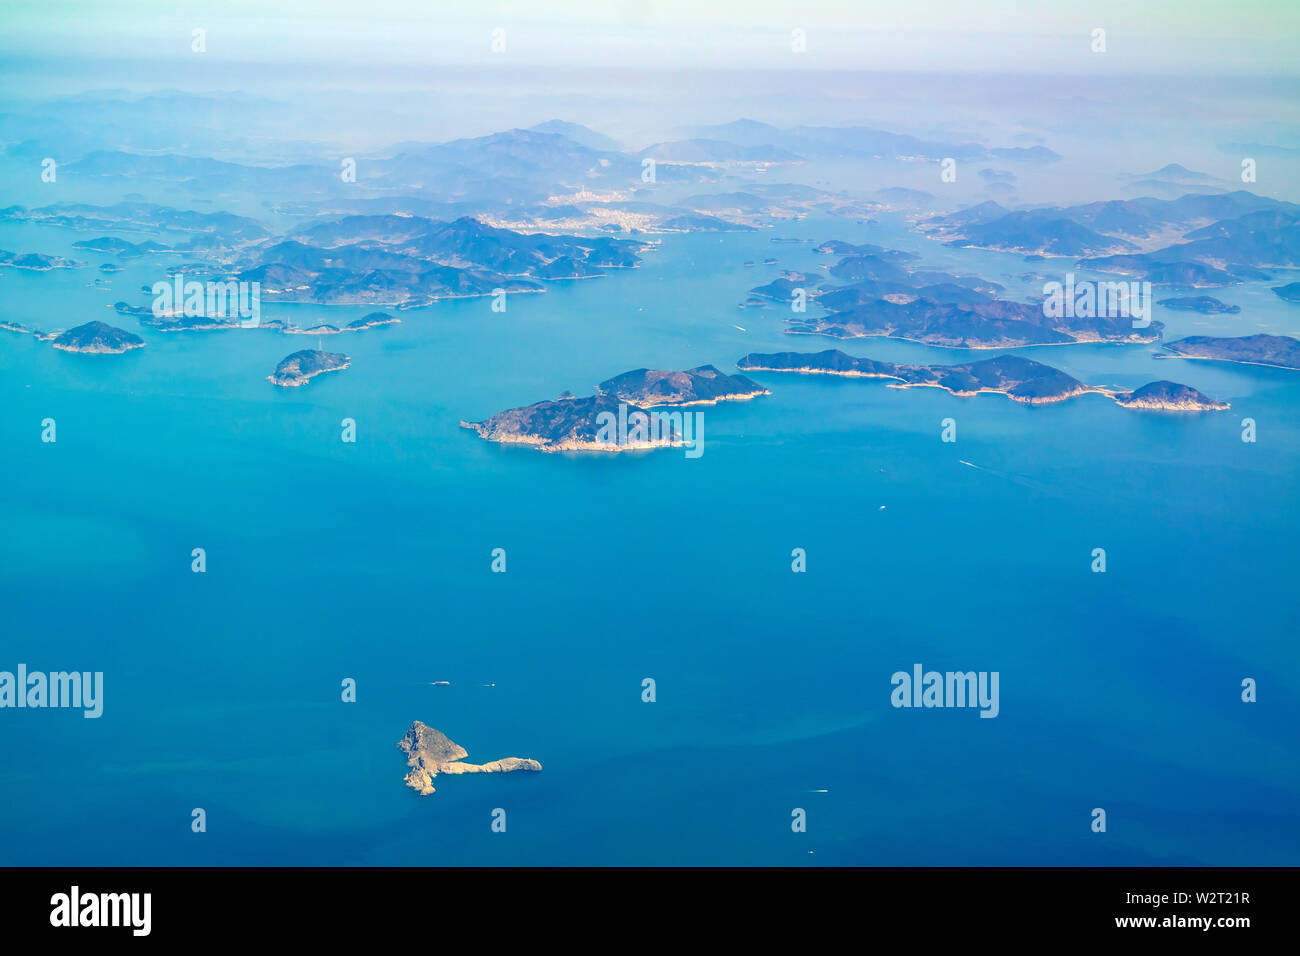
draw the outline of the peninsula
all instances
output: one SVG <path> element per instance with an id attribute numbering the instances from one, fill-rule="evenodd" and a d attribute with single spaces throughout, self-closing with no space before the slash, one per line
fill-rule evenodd
<path id="1" fill-rule="evenodd" d="M 1285 301 L 1296 303 L 1300 303 L 1300 282 L 1293 282 L 1285 285 L 1271 288 L 1275 294 Z"/>
<path id="2" fill-rule="evenodd" d="M 417 720 L 413 723 L 397 746 L 407 757 L 408 772 L 405 778 L 405 784 L 425 796 L 434 793 L 433 778 L 440 774 L 491 773 L 505 773 L 519 771 L 541 772 L 543 766 L 535 759 L 508 757 L 480 765 L 461 762 L 468 752 L 440 732 Z"/>

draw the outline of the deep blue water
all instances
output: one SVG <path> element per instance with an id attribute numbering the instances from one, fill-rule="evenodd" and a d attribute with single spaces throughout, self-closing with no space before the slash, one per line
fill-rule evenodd
<path id="1" fill-rule="evenodd" d="M 1300 372 L 1156 359 L 1153 346 L 1075 346 L 1024 351 L 1089 382 L 1130 386 L 1169 377 L 1232 403 L 1232 411 L 1191 415 L 1134 413 L 1095 395 L 1046 408 L 866 382 L 761 374 L 771 397 L 705 409 L 705 455 L 558 456 L 485 443 L 456 425 L 639 367 L 732 366 L 745 352 L 836 347 L 873 358 L 954 363 L 973 356 L 901 342 L 783 336 L 782 309 L 737 310 L 750 286 L 832 261 L 763 234 L 667 236 L 640 268 L 511 299 L 503 315 L 478 298 L 400 313 L 401 325 L 325 340 L 352 357 L 352 368 L 285 391 L 264 380 L 279 359 L 316 341 L 259 330 L 187 335 L 140 330 L 149 347 L 120 357 L 67 355 L 29 337 L 0 332 L 0 608 L 0 669 L 104 671 L 104 717 L 54 710 L 0 711 L 0 863 L 543 864 L 1295 864 L 1300 861 L 1300 653 L 1297 649 L 1295 466 L 1300 456 Z M 138 330 L 104 307 L 162 277 L 163 261 L 129 262 L 107 290 L 87 287 L 98 271 L 2 274 L 6 317 L 29 325 L 69 327 L 96 318 Z M 802 221 L 776 234 L 873 242 L 924 252 L 927 264 L 979 272 L 1026 296 L 1042 283 L 1006 277 L 1054 267 L 1006 255 L 950 250 L 888 222 Z M 414 718 L 443 730 L 480 762 L 513 755 L 541 759 L 543 774 L 439 777 L 429 798 L 406 789 L 397 741 Z M 891 708 L 889 675 L 919 662 L 934 670 L 998 670 L 1001 714 Z M 1267 291 L 1273 281 L 1214 292 L 1243 313 L 1208 317 L 1159 310 L 1168 335 L 1300 332 L 1300 311 Z M 0 247 L 108 261 L 70 248 L 88 234 L 5 223 Z M 267 305 L 263 315 L 342 324 L 371 310 Z M 792 548 L 807 549 L 808 573 L 790 573 Z M 791 833 L 791 809 L 807 809 L 808 833 Z M 208 573 L 190 572 L 193 547 L 207 549 Z M 1258 681 L 1258 703 L 1240 702 L 1242 678 Z M 357 420 L 357 444 L 339 441 L 343 417 Z M 939 441 L 943 418 L 957 419 L 958 443 Z M 1107 809 L 1108 832 L 1090 832 L 1092 808 Z M 1107 549 L 1107 574 L 1089 571 L 1094 547 Z M 507 549 L 507 574 L 489 572 L 495 547 Z M 190 832 L 192 808 L 207 810 L 208 832 Z M 45 417 L 57 420 L 58 443 L 39 441 Z M 345 677 L 358 681 L 357 703 L 339 701 Z M 1239 440 L 1245 416 L 1257 420 L 1258 442 Z M 657 680 L 657 702 L 641 702 L 642 678 Z M 508 811 L 505 834 L 489 829 L 496 807 Z"/>

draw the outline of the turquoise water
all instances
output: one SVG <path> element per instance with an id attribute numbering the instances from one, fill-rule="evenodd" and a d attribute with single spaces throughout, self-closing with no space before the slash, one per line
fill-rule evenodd
<path id="1" fill-rule="evenodd" d="M 478 298 L 400 313 L 402 324 L 324 341 L 352 356 L 352 368 L 285 391 L 264 381 L 280 358 L 317 340 L 257 330 L 189 335 L 158 334 L 104 308 L 160 278 L 167 261 L 127 261 L 106 290 L 87 287 L 97 269 L 0 277 L 8 319 L 61 328 L 98 318 L 141 332 L 149 347 L 118 357 L 68 355 L 26 336 L 0 333 L 2 668 L 103 670 L 104 717 L 85 721 L 77 711 L 6 710 L 0 717 L 0 863 L 231 863 L 1294 864 L 1300 861 L 1300 665 L 1294 585 L 1300 373 L 1156 358 L 1153 346 L 1087 346 L 1025 350 L 1090 383 L 1132 386 L 1167 377 L 1233 403 L 1229 413 L 1141 415 L 1095 395 L 1046 408 L 861 382 L 759 374 L 771 397 L 705 409 L 705 452 L 566 457 L 485 443 L 456 425 L 639 367 L 731 366 L 745 352 L 834 347 L 880 359 L 956 363 L 972 355 L 900 342 L 783 336 L 781 308 L 738 310 L 746 291 L 779 273 L 831 263 L 805 246 L 771 244 L 763 234 L 667 236 L 640 269 L 511 298 L 503 315 Z M 979 272 L 1027 295 L 1042 282 L 1004 278 L 1052 267 L 1007 255 L 948 250 L 889 222 L 801 221 L 777 234 L 871 242 L 923 252 L 927 264 Z M 542 760 L 541 775 L 440 777 L 425 799 L 405 788 L 397 741 L 414 718 L 443 730 L 478 762 L 514 755 Z M 1001 715 L 890 707 L 890 674 L 919 662 L 934 670 L 999 670 Z M 1237 317 L 1158 312 L 1167 334 L 1300 333 L 1300 311 L 1269 293 L 1273 281 L 1213 293 L 1244 308 Z M 0 247 L 111 262 L 70 248 L 88 233 L 3 223 Z M 265 305 L 263 316 L 342 324 L 372 309 Z M 1259 703 L 1239 701 L 1244 676 L 1258 681 Z M 792 548 L 807 549 L 808 573 L 790 573 Z M 1089 832 L 1092 808 L 1108 810 L 1108 832 Z M 206 548 L 208 573 L 190 573 L 192 548 Z M 808 833 L 791 832 L 791 809 L 808 810 Z M 190 832 L 192 808 L 207 810 L 208 833 Z M 357 420 L 357 444 L 340 442 L 342 418 Z M 1094 547 L 1107 549 L 1107 574 L 1090 573 Z M 958 421 L 957 444 L 938 440 L 945 417 Z M 489 572 L 496 547 L 508 550 L 507 574 Z M 45 417 L 57 419 L 58 443 L 39 441 Z M 339 701 L 345 677 L 357 679 L 358 702 Z M 1239 440 L 1245 416 L 1257 420 L 1258 442 Z M 507 832 L 490 831 L 492 809 L 507 810 Z M 642 678 L 657 681 L 657 702 L 641 702 Z"/>

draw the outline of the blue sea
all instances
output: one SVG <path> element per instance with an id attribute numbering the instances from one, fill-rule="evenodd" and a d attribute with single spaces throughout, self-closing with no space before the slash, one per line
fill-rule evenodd
<path id="1" fill-rule="evenodd" d="M 1233 404 L 1228 413 L 1136 413 L 1095 394 L 1043 408 L 864 381 L 758 373 L 771 396 L 704 409 L 705 454 L 552 455 L 484 442 L 457 423 L 594 385 L 629 368 L 733 367 L 746 352 L 832 348 L 884 360 L 942 363 L 990 357 L 883 339 L 836 340 L 783 334 L 785 308 L 737 309 L 749 290 L 788 270 L 824 269 L 812 246 L 830 238 L 919 251 L 926 266 L 978 273 L 1028 297 L 1070 264 L 946 248 L 887 216 L 875 223 L 819 218 L 759 233 L 667 235 L 639 268 L 510 298 L 503 314 L 476 298 L 398 313 L 402 324 L 324 340 L 353 366 L 292 390 L 265 381 L 280 358 L 317 340 L 262 330 L 164 335 L 106 308 L 164 277 L 171 260 L 132 260 L 96 288 L 100 261 L 71 244 L 99 233 L 0 223 L 0 248 L 73 256 L 88 268 L 0 276 L 6 319 L 50 329 L 100 319 L 142 334 L 148 347 L 120 356 L 68 355 L 30 337 L 0 331 L 0 669 L 103 671 L 104 716 L 31 708 L 0 712 L 0 864 L 773 864 L 1234 864 L 1300 864 L 1300 655 L 1296 587 L 1300 372 L 1160 358 L 1156 346 L 1091 345 L 1020 350 L 1090 383 L 1131 387 L 1166 377 Z M 440 776 L 430 797 L 408 790 L 397 742 L 415 719 L 444 731 L 478 763 L 513 755 L 541 760 L 542 774 Z M 1243 309 L 1237 316 L 1156 311 L 1169 339 L 1191 334 L 1300 333 L 1300 310 L 1268 291 L 1295 274 L 1211 292 Z M 999 672 L 1001 713 L 891 707 L 892 673 L 924 669 Z M 263 304 L 263 317 L 341 325 L 373 309 Z M 192 549 L 206 549 L 207 573 L 191 572 Z M 940 441 L 942 419 L 956 419 L 957 442 Z M 357 442 L 340 441 L 342 419 L 356 420 Z M 506 549 L 507 573 L 491 572 L 494 548 Z M 1105 548 L 1107 572 L 1092 573 L 1092 549 Z M 56 419 L 57 442 L 40 441 L 44 418 Z M 1093 808 L 1107 811 L 1106 833 L 1091 831 Z M 807 572 L 791 573 L 794 548 L 806 550 Z M 1243 679 L 1256 681 L 1258 702 L 1241 701 Z M 1256 420 L 1257 442 L 1240 440 L 1245 417 Z M 356 680 L 357 702 L 341 701 L 344 679 Z M 191 831 L 193 809 L 205 810 L 207 832 Z M 643 679 L 655 680 L 656 701 L 642 702 Z"/>

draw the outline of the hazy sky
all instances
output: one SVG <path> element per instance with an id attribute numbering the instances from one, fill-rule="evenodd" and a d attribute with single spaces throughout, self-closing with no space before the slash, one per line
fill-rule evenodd
<path id="1" fill-rule="evenodd" d="M 1300 2 L 1289 0 L 1206 2 L 1163 0 L 1039 0 L 851 0 L 798 3 L 751 0 L 540 0 L 452 4 L 443 0 L 113 0 L 43 0 L 39 3 L 0 0 L 0 55 L 22 58 L 99 57 L 159 60 L 189 56 L 192 28 L 207 30 L 207 57 L 219 61 L 389 64 L 493 64 L 495 56 L 517 65 L 626 66 L 642 68 L 829 69 L 1010 72 L 1297 73 L 1295 47 L 1300 35 Z M 792 52 L 791 31 L 806 30 L 807 52 Z M 506 52 L 491 52 L 492 29 L 505 29 Z M 1094 28 L 1106 30 L 1106 53 L 1090 50 Z"/>

